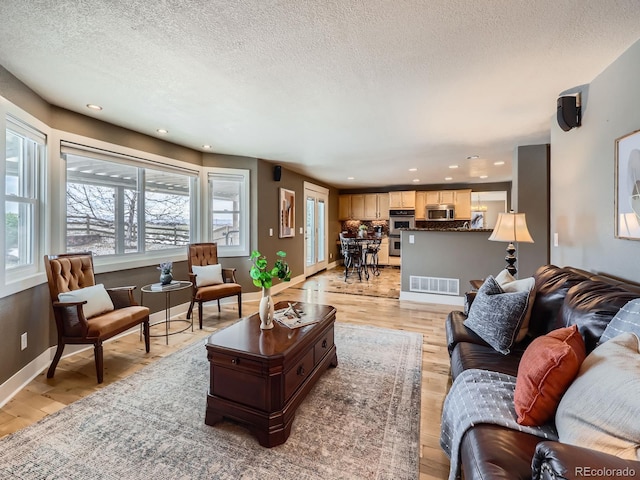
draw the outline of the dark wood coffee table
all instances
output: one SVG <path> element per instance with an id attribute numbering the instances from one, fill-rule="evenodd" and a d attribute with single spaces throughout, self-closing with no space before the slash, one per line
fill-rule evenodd
<path id="1" fill-rule="evenodd" d="M 295 307 L 304 309 L 307 318 L 317 318 L 319 322 L 292 330 L 276 322 L 273 329 L 262 331 L 257 313 L 212 334 L 208 339 L 206 347 L 210 364 L 210 388 L 208 393 L 205 420 L 206 425 L 214 425 L 226 418 L 245 424 L 265 448 L 283 444 L 288 438 L 296 410 L 321 375 L 329 366 L 336 367 L 338 363 L 334 337 L 335 308 L 331 306 L 302 303 L 298 302 Z M 277 310 L 288 307 L 288 302 L 279 302 L 273 307 Z"/>

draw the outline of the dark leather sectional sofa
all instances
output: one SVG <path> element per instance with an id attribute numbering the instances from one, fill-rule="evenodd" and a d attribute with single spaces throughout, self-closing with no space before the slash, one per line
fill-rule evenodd
<path id="1" fill-rule="evenodd" d="M 451 364 L 451 375 L 454 380 L 463 371 L 469 369 L 484 369 L 517 376 L 520 359 L 531 339 L 559 328 L 576 324 L 585 341 L 587 354 L 594 349 L 607 324 L 629 300 L 640 297 L 640 286 L 603 275 L 597 275 L 576 268 L 547 265 L 539 268 L 535 274 L 536 293 L 529 328 L 530 337 L 515 346 L 507 356 L 499 353 L 463 324 L 466 314 L 459 311 L 450 312 L 446 322 L 446 332 Z M 460 458 L 465 480 L 480 479 L 560 479 L 587 478 L 578 474 L 588 467 L 595 469 L 618 469 L 631 468 L 640 479 L 640 462 L 629 461 L 603 453 L 557 442 L 544 441 L 539 437 L 491 424 L 478 424 L 467 431 L 462 440 Z M 468 297 L 468 303 L 474 299 L 472 292 Z M 610 478 L 592 476 L 589 478 Z"/>

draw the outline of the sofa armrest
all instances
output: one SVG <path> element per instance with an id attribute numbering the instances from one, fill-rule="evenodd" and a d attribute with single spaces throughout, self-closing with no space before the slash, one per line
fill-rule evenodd
<path id="1" fill-rule="evenodd" d="M 636 475 L 640 475 L 640 461 L 627 460 L 595 450 L 557 442 L 546 441 L 538 443 L 532 462 L 532 480 L 542 479 L 547 480 L 577 480 L 581 479 L 600 480 L 615 478 L 636 478 Z"/>
<path id="2" fill-rule="evenodd" d="M 490 346 L 474 332 L 463 324 L 467 317 L 463 312 L 457 311 L 453 311 L 449 313 L 445 322 L 445 327 L 447 346 L 448 351 L 450 356 L 458 343 L 465 342 L 488 346 Z"/>

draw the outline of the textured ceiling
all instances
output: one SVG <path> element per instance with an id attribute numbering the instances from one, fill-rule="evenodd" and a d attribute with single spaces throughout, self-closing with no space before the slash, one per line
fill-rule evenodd
<path id="1" fill-rule="evenodd" d="M 265 158 L 339 187 L 407 185 L 418 177 L 421 184 L 441 184 L 448 175 L 456 182 L 474 183 L 510 180 L 513 151 L 516 146 L 547 142 L 558 94 L 589 82 L 640 37 L 640 1 L 634 0 L 161 0 L 1 0 L 0 5 L 0 64 L 52 104 L 158 137 L 157 128 L 170 130 L 164 139 L 199 150 L 208 143 L 214 152 Z M 96 113 L 85 108 L 90 102 L 105 109 Z"/>

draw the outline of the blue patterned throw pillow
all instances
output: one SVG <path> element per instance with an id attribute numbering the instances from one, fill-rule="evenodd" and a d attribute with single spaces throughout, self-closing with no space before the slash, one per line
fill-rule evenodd
<path id="1" fill-rule="evenodd" d="M 468 317 L 463 324 L 473 331 L 498 352 L 506 355 L 510 353 L 510 349 L 515 342 L 520 328 L 525 318 L 529 300 L 529 291 L 515 292 L 504 292 L 493 276 L 489 276 L 480 288 L 470 308 Z"/>
<path id="2" fill-rule="evenodd" d="M 601 344 L 623 333 L 631 332 L 640 337 L 640 298 L 627 302 L 617 313 L 606 327 L 599 341 L 600 345 Z"/>

